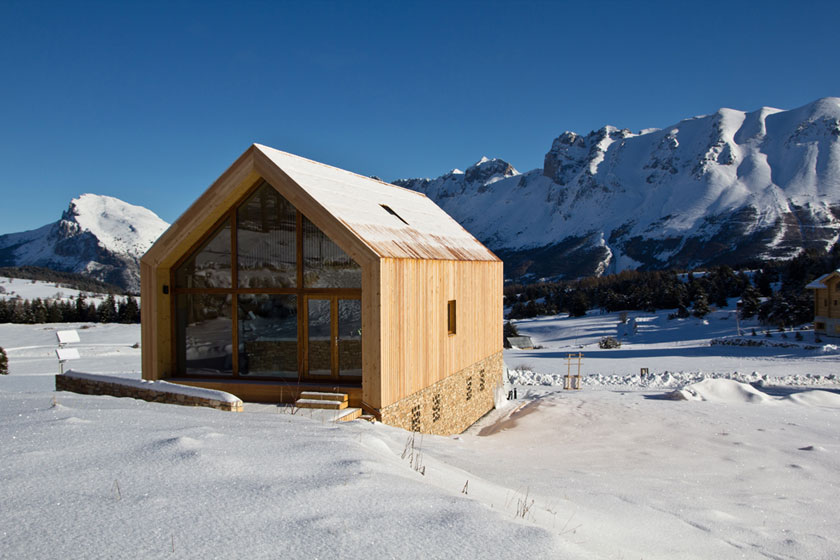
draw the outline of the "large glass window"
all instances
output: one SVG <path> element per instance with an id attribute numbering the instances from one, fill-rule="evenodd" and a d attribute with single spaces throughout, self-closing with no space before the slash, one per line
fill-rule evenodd
<path id="1" fill-rule="evenodd" d="M 227 288 L 232 286 L 231 273 L 231 232 L 230 223 L 227 219 L 187 260 L 178 267 L 175 277 L 175 288 Z"/>
<path id="2" fill-rule="evenodd" d="M 178 375 L 318 380 L 359 379 L 361 375 L 361 267 L 268 183 L 262 181 L 238 204 L 226 213 L 220 224 L 173 270 L 175 355 Z"/>
<path id="3" fill-rule="evenodd" d="M 263 184 L 237 209 L 237 243 L 238 285 L 244 288 L 292 288 L 296 286 L 297 275 L 296 220 L 296 211 L 290 203 L 268 184 Z"/>
<path id="4" fill-rule="evenodd" d="M 206 294 L 195 293 L 177 295 L 176 300 L 176 323 L 178 346 L 178 366 L 180 371 L 189 374 L 214 375 L 230 375 L 233 370 L 232 347 L 231 295 L 223 294 Z"/>
<path id="5" fill-rule="evenodd" d="M 361 288 L 361 267 L 337 245 L 322 231 L 305 217 L 303 217 L 303 233 L 304 287 L 309 288 Z"/>
<path id="6" fill-rule="evenodd" d="M 271 377 L 298 378 L 298 364 L 297 337 L 298 325 L 297 296 L 277 294 L 240 294 L 238 298 L 239 371 L 239 375 L 269 376 Z"/>

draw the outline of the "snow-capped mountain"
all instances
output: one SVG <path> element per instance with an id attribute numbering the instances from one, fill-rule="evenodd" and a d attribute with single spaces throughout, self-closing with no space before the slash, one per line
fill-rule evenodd
<path id="1" fill-rule="evenodd" d="M 455 170 L 436 179 L 402 179 L 394 183 L 424 192 L 506 261 L 506 274 L 575 277 L 632 268 L 688 267 L 721 263 L 740 263 L 752 258 L 788 258 L 808 247 L 826 247 L 837 241 L 840 233 L 840 98 L 824 98 L 794 110 L 763 108 L 749 113 L 725 108 L 713 114 L 687 119 L 667 128 L 636 133 L 608 126 L 583 136 L 567 131 L 555 139 L 545 158 L 543 168 L 520 174 L 504 161 L 483 159 L 463 173 Z"/>
<path id="2" fill-rule="evenodd" d="M 29 265 L 80 273 L 120 286 L 132 292 L 140 292 L 139 259 L 169 225 L 148 209 L 126 203 L 113 197 L 90 194 L 84 194 L 74 199 L 58 221 L 34 230 L 0 236 L 0 266 L 20 266 Z"/>

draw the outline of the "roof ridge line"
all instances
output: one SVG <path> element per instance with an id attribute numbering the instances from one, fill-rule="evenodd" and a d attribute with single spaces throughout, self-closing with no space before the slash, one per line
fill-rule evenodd
<path id="1" fill-rule="evenodd" d="M 280 150 L 256 142 L 252 145 L 261 150 L 266 149 L 281 153 L 281 154 L 306 161 L 316 165 L 325 167 L 353 175 L 368 180 L 379 183 L 390 188 L 399 189 L 421 197 L 428 198 L 426 194 L 404 187 L 399 186 L 392 183 L 386 182 L 380 179 L 375 179 L 372 177 L 362 175 L 352 171 L 327 164 L 301 156 Z"/>

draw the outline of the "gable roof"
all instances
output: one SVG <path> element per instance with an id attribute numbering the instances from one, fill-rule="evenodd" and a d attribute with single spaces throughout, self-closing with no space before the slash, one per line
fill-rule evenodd
<path id="1" fill-rule="evenodd" d="M 432 201 L 423 194 L 254 143 L 166 230 L 141 259 L 153 267 L 172 258 L 188 243 L 195 239 L 246 193 L 258 177 L 266 180 L 349 254 L 361 264 L 377 258 L 474 261 L 500 261 L 496 256 Z"/>
<path id="2" fill-rule="evenodd" d="M 254 147 L 299 187 L 305 191 L 380 257 L 443 260 L 499 261 L 498 258 L 450 216 L 424 194 L 310 160 L 255 143 Z"/>
<path id="3" fill-rule="evenodd" d="M 840 274 L 840 269 L 830 272 L 819 277 L 804 287 L 807 289 L 826 289 L 828 286 L 824 283 L 828 278 L 834 275 Z"/>

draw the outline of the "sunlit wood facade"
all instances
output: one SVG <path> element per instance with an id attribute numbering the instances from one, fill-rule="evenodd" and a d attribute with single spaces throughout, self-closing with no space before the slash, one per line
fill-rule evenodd
<path id="1" fill-rule="evenodd" d="M 814 297 L 814 332 L 827 336 L 840 337 L 840 269 L 823 275 L 806 286 L 813 291 Z"/>
<path id="2" fill-rule="evenodd" d="M 400 402 L 422 394 L 434 411 L 413 403 L 411 414 L 424 416 L 422 431 L 441 433 L 459 431 L 493 406 L 489 393 L 501 379 L 502 320 L 502 263 L 424 195 L 254 144 L 160 237 L 141 261 L 143 377 L 227 390 L 247 401 L 291 401 L 305 388 L 339 388 L 349 393 L 351 404 L 381 417 L 384 409 L 392 422 L 402 426 Z M 467 377 L 466 396 L 442 399 L 435 388 L 449 387 L 443 382 L 456 374 Z M 472 396 L 472 376 L 482 392 L 480 402 Z M 457 410 L 459 398 L 467 399 L 469 411 Z M 445 415 L 458 416 L 458 422 L 446 422 Z M 440 411 L 442 401 L 454 409 Z"/>

